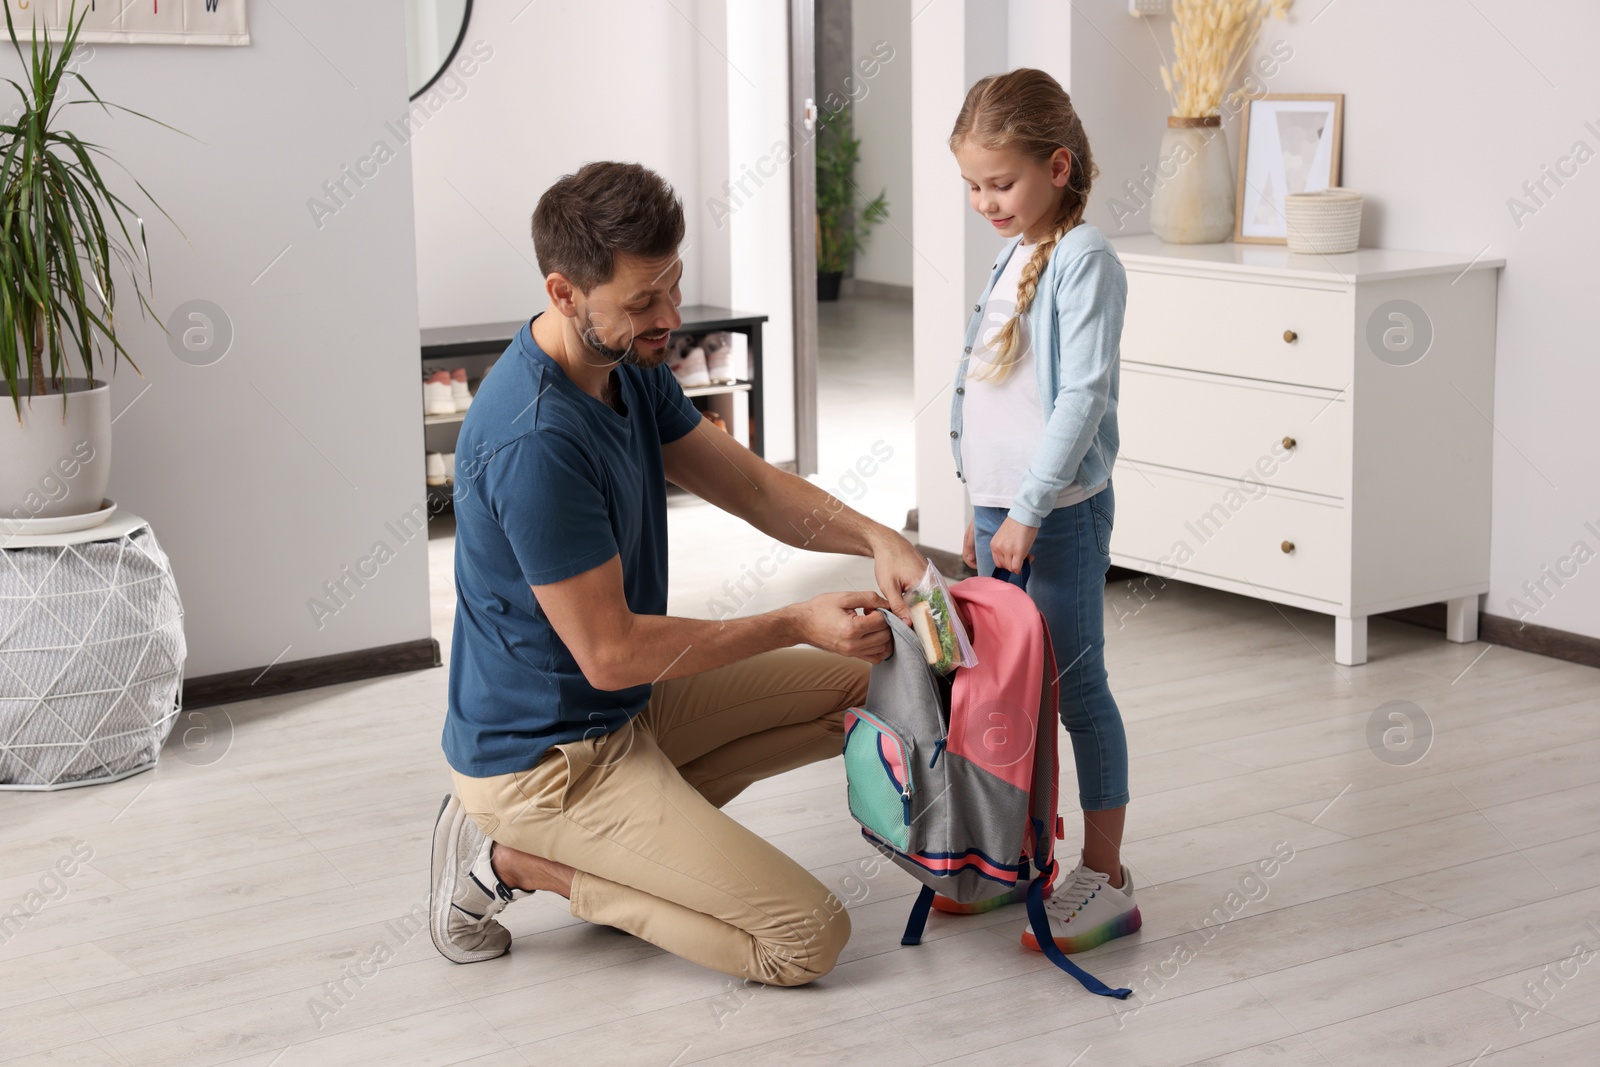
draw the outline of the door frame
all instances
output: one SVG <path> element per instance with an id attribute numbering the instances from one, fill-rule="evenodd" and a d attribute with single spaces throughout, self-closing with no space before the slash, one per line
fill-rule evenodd
<path id="1" fill-rule="evenodd" d="M 817 375 L 818 365 L 818 317 L 816 275 L 815 138 L 818 111 L 815 99 L 815 0 L 790 0 L 790 127 L 795 133 L 791 160 L 792 290 L 793 294 L 795 461 L 796 473 L 803 477 L 818 473 Z"/>

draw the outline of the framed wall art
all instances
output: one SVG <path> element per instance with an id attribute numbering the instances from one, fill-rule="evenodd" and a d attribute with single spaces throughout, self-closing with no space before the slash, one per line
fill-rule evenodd
<path id="1" fill-rule="evenodd" d="M 70 19 L 83 18 L 80 43 L 145 44 L 249 45 L 246 0 L 75 0 L 0 0 L 8 7 L 20 41 L 29 38 L 34 24 L 45 27 L 52 41 L 61 40 Z"/>
<path id="2" fill-rule="evenodd" d="M 1283 199 L 1287 193 L 1314 192 L 1339 185 L 1341 164 L 1343 94 L 1270 94 L 1249 100 L 1241 118 L 1234 241 L 1243 243 L 1286 244 L 1287 238 Z"/>

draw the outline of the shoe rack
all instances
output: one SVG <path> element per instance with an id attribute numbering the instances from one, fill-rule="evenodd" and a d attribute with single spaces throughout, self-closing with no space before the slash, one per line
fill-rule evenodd
<path id="1" fill-rule="evenodd" d="M 764 405 L 762 370 L 762 329 L 769 316 L 708 305 L 691 305 L 678 308 L 683 323 L 674 335 L 700 335 L 724 331 L 745 336 L 745 378 L 729 383 L 684 388 L 685 392 L 701 410 L 715 410 L 731 421 L 736 394 L 748 395 L 748 447 L 758 455 L 764 455 Z M 421 333 L 421 361 L 424 380 L 438 370 L 466 369 L 469 390 L 475 393 L 479 383 L 527 320 L 424 329 Z M 463 413 L 423 415 L 425 452 L 453 455 L 460 427 L 470 410 Z M 453 484 L 427 487 L 431 503 L 445 504 L 453 491 Z"/>

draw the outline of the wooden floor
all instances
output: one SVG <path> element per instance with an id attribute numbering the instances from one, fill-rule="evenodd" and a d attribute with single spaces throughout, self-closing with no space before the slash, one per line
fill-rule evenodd
<path id="1" fill-rule="evenodd" d="M 0 794 L 0 917 L 20 906 L 28 915 L 0 931 L 0 1064 L 106 1065 L 565 1065 L 1038 1063 L 1056 1065 L 1493 1065 L 1596 1063 L 1600 1027 L 1600 672 L 1375 619 L 1366 666 L 1335 667 L 1330 618 L 1173 583 L 1153 597 L 1107 587 L 1108 663 L 1134 753 L 1126 854 L 1138 887 L 1144 930 L 1078 959 L 1103 979 L 1138 990 L 1127 1003 L 1093 997 L 1019 945 L 1016 908 L 967 919 L 934 914 L 923 947 L 897 944 L 915 882 L 876 861 L 845 812 L 839 760 L 760 783 L 727 810 L 798 859 L 850 901 L 854 934 L 835 972 L 807 989 L 744 988 L 629 937 L 573 920 L 561 899 L 539 894 L 506 910 L 516 944 L 502 959 L 462 968 L 437 956 L 424 929 L 430 827 L 449 780 L 439 750 L 446 672 L 435 670 L 214 709 L 182 723 L 158 769 L 112 785 L 50 794 Z M 771 542 L 690 498 L 672 501 L 673 612 L 699 615 L 724 582 L 770 550 Z M 866 560 L 796 556 L 742 606 L 748 611 L 873 580 Z M 1368 734 L 1394 702 L 1433 731 L 1426 754 L 1405 764 Z M 844 429 L 829 439 L 822 479 L 830 484 L 883 433 L 845 418 L 853 399 L 836 397 Z M 859 498 L 868 510 L 904 509 L 909 444 Z M 450 620 L 448 536 L 431 541 L 440 625 Z M 202 726 L 215 743 L 185 750 L 178 734 Z M 1254 864 L 1277 850 L 1294 857 L 1263 878 Z M 1077 796 L 1068 759 L 1062 797 Z"/>

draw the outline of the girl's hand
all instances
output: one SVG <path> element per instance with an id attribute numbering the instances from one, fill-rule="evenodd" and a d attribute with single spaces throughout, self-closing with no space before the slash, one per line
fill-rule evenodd
<path id="1" fill-rule="evenodd" d="M 977 560 L 975 548 L 975 530 L 974 521 L 969 521 L 964 536 L 962 555 L 962 559 L 967 566 L 975 570 L 977 569 Z"/>
<path id="2" fill-rule="evenodd" d="M 1031 549 L 1038 532 L 1037 528 L 1023 525 L 1007 516 L 991 540 L 990 547 L 995 565 L 1013 573 L 1019 573 L 1024 562 L 1033 558 Z"/>

